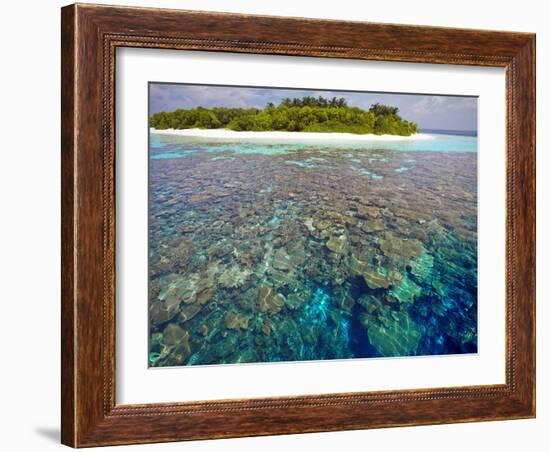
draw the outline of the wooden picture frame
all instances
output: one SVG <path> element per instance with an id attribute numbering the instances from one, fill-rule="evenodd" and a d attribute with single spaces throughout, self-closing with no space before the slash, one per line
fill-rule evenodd
<path id="1" fill-rule="evenodd" d="M 478 421 L 528 418 L 535 417 L 535 34 L 275 17 L 75 4 L 62 8 L 62 433 L 62 443 L 76 447 L 188 440 Z M 115 404 L 115 163 L 115 51 L 119 46 L 337 58 L 502 67 L 506 69 L 506 384 L 499 385 L 337 394 L 188 403 L 184 402 L 123 406 Z"/>

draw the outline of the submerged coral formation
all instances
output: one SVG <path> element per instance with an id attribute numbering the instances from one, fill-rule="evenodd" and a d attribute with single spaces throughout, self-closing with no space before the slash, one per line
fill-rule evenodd
<path id="1" fill-rule="evenodd" d="M 475 352 L 477 348 L 477 216 L 476 153 L 459 152 L 398 152 L 386 150 L 332 149 L 309 146 L 262 145 L 270 152 L 256 152 L 240 144 L 192 143 L 157 137 L 151 145 L 150 178 L 150 288 L 149 293 L 150 365 L 167 366 L 400 356 Z M 154 158 L 162 154 L 174 158 Z"/>

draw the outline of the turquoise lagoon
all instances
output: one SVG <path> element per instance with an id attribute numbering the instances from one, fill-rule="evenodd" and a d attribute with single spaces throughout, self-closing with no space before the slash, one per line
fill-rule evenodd
<path id="1" fill-rule="evenodd" d="M 477 138 L 471 135 L 430 131 L 431 139 L 415 140 L 356 142 L 269 140 L 236 142 L 150 134 L 149 211 L 149 322 L 150 340 L 149 361 L 151 366 L 201 365 L 476 353 L 477 349 Z"/>
<path id="2" fill-rule="evenodd" d="M 305 149 L 315 149 L 331 151 L 341 149 L 388 150 L 410 152 L 420 151 L 449 152 L 477 152 L 477 135 L 455 135 L 439 133 L 429 133 L 432 139 L 387 141 L 351 141 L 341 142 L 329 140 L 314 142 L 310 141 L 304 142 L 280 139 L 275 140 L 261 139 L 252 139 L 235 142 L 222 139 L 211 139 L 196 137 L 185 137 L 150 133 L 150 159 L 180 157 L 187 153 L 196 151 L 216 153 L 226 151 L 242 154 L 253 153 L 274 154 L 298 151 Z"/>

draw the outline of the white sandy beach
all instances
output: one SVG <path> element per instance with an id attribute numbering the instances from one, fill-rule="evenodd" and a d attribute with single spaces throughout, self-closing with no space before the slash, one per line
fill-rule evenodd
<path id="1" fill-rule="evenodd" d="M 168 129 L 158 130 L 150 127 L 150 133 L 200 138 L 241 140 L 269 139 L 316 141 L 322 140 L 335 141 L 392 141 L 415 140 L 422 140 L 434 138 L 429 134 L 418 133 L 410 136 L 388 135 L 362 134 L 342 133 L 324 133 L 302 132 L 264 131 L 235 131 L 227 129 Z"/>

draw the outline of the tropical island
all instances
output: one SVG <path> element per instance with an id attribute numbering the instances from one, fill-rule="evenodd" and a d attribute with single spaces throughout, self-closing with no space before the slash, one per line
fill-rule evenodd
<path id="1" fill-rule="evenodd" d="M 413 122 L 408 121 L 399 116 L 397 107 L 376 103 L 367 110 L 349 105 L 344 98 L 331 98 L 306 96 L 301 98 L 285 98 L 277 106 L 269 102 L 265 108 L 229 108 L 225 107 L 181 109 L 169 112 L 157 112 L 150 117 L 150 127 L 157 131 L 196 129 L 208 130 L 219 129 L 237 132 L 308 132 L 313 134 L 322 133 L 339 133 L 359 135 L 394 135 L 408 137 L 418 133 L 418 126 Z"/>

